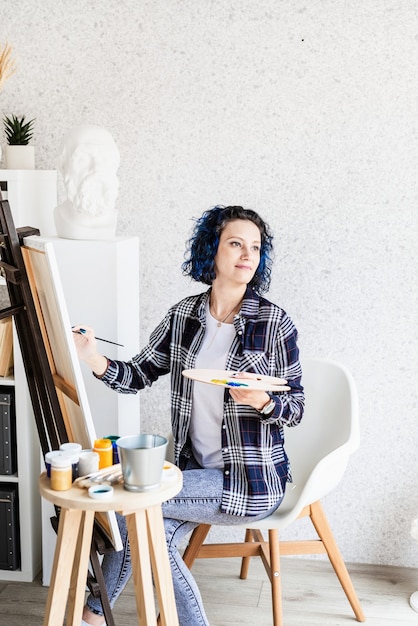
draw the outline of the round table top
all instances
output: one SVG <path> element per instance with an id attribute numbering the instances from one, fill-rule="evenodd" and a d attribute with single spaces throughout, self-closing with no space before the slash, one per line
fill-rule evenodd
<path id="1" fill-rule="evenodd" d="M 75 485 L 70 490 L 58 491 L 50 489 L 50 480 L 44 471 L 39 478 L 39 487 L 41 496 L 55 505 L 68 509 L 92 510 L 99 512 L 115 511 L 132 512 L 158 505 L 174 496 L 182 489 L 182 471 L 174 465 L 165 462 L 165 466 L 170 465 L 169 470 L 164 469 L 161 483 L 158 487 L 142 492 L 132 492 L 124 489 L 123 484 L 113 485 L 113 494 L 109 499 L 103 500 L 95 499 L 89 496 L 88 489 Z"/>

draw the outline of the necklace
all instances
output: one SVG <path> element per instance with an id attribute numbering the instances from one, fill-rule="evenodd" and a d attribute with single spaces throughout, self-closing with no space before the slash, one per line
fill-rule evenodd
<path id="1" fill-rule="evenodd" d="M 227 314 L 225 318 L 221 320 L 218 320 L 217 319 L 214 314 L 213 316 L 217 321 L 217 325 L 219 329 L 220 328 L 222 324 L 226 322 L 226 321 L 238 307 L 240 303 L 237 305 L 235 305 L 233 309 Z"/>
<path id="2" fill-rule="evenodd" d="M 213 334 L 208 339 L 208 343 L 205 347 L 206 350 L 210 350 L 218 334 L 219 330 L 226 321 L 234 312 L 234 311 L 238 310 L 241 304 L 242 300 L 221 320 L 219 320 L 211 313 L 211 305 L 209 301 L 208 308 L 208 313 L 211 317 L 216 322 L 216 326 L 213 330 Z"/>

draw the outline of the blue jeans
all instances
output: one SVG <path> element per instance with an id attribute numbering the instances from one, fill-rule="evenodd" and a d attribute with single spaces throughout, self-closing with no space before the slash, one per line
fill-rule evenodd
<path id="1" fill-rule="evenodd" d="M 247 521 L 253 522 L 269 515 L 279 506 L 279 502 L 271 509 L 257 516 L 245 517 L 231 516 L 221 512 L 220 508 L 223 485 L 223 471 L 219 469 L 201 469 L 193 459 L 183 473 L 183 488 L 176 496 L 162 505 L 167 545 L 180 626 L 209 626 L 198 587 L 190 571 L 185 564 L 178 550 L 184 537 L 201 523 L 226 526 L 243 525 Z M 112 607 L 130 578 L 131 572 L 130 552 L 125 519 L 118 515 L 118 521 L 124 548 L 121 552 L 110 552 L 103 558 L 102 569 L 110 603 Z M 98 614 L 103 614 L 100 600 L 89 596 L 87 603 L 90 610 Z"/>

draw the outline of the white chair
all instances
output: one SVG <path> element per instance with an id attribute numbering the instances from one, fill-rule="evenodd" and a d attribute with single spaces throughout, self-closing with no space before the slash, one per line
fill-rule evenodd
<path id="1" fill-rule="evenodd" d="M 190 568 L 196 558 L 242 557 L 240 578 L 246 579 L 251 556 L 260 556 L 271 581 L 274 626 L 282 626 L 282 609 L 280 563 L 280 555 L 293 555 L 326 553 L 334 569 L 358 621 L 365 621 L 364 615 L 346 567 L 319 500 L 335 488 L 342 478 L 350 456 L 359 446 L 358 404 L 354 379 L 344 366 L 328 360 L 312 359 L 302 363 L 306 403 L 304 416 L 299 426 L 285 429 L 285 447 L 290 459 L 294 482 L 289 484 L 283 502 L 275 513 L 261 521 L 246 525 L 245 541 L 240 543 L 203 544 L 211 526 L 204 524 L 197 526 L 183 555 L 186 563 Z M 279 541 L 279 531 L 289 526 L 295 519 L 309 516 L 319 538 L 310 540 Z M 263 538 L 263 530 L 268 532 L 268 539 Z"/>

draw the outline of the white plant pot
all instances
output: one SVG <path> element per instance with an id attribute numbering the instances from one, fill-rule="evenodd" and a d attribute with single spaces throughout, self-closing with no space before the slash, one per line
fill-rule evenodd
<path id="1" fill-rule="evenodd" d="M 35 147 L 30 145 L 10 145 L 6 144 L 4 148 L 5 164 L 6 169 L 13 169 L 22 170 L 35 169 Z"/>

